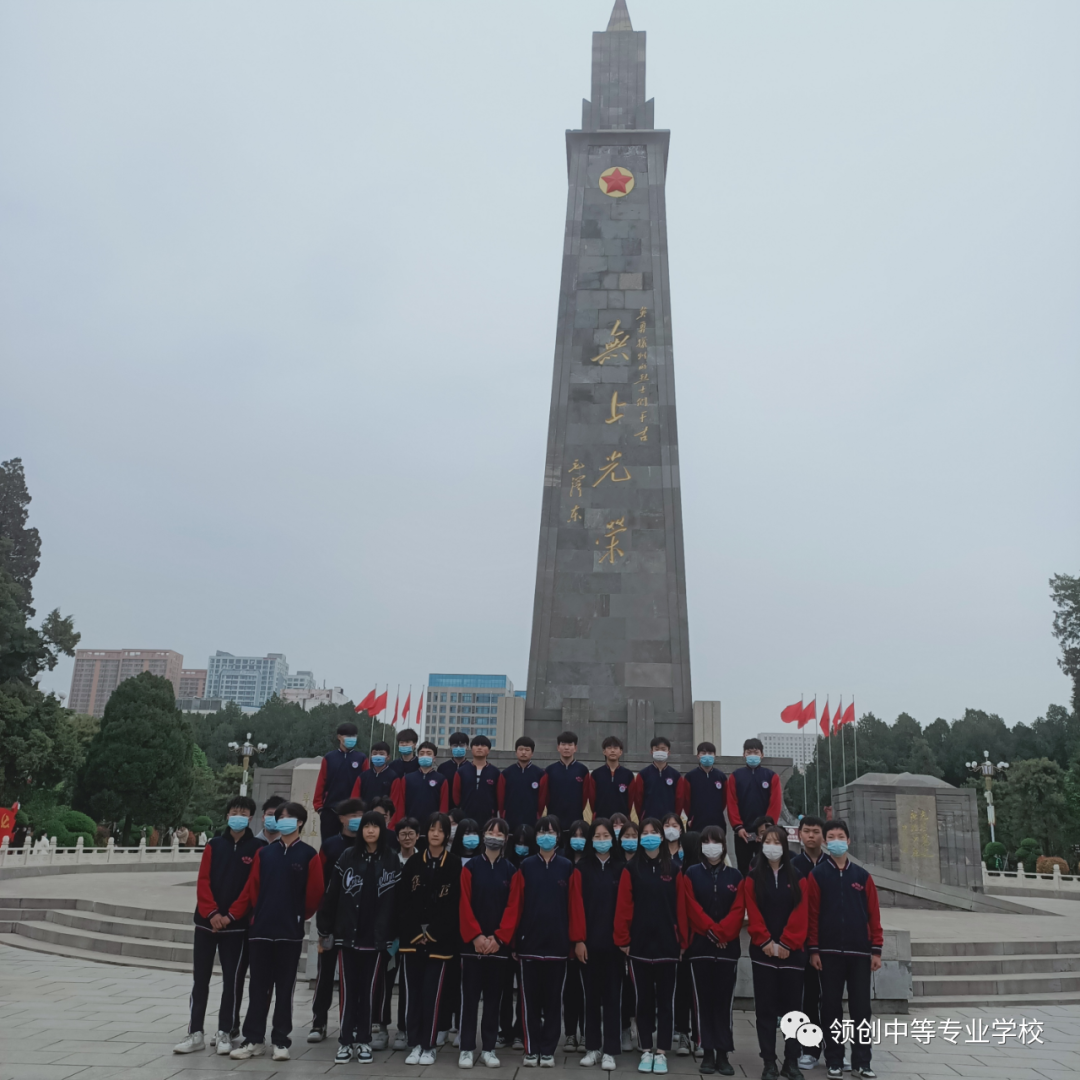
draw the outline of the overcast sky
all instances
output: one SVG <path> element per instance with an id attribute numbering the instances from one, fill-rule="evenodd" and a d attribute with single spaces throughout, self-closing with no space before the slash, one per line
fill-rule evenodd
<path id="1" fill-rule="evenodd" d="M 605 28 L 611 2 L 12 3 L 0 7 L 0 458 L 23 457 L 44 548 L 36 606 L 73 614 L 85 648 L 176 648 L 195 667 L 214 651 L 274 653 L 359 697 L 375 682 L 419 686 L 429 671 L 503 673 L 525 688 L 566 196 L 564 129 L 577 126 L 590 85 L 590 32 Z M 648 80 L 658 126 L 672 129 L 667 198 L 694 698 L 722 700 L 726 752 L 757 731 L 780 729 L 779 709 L 802 694 L 844 698 L 889 720 L 905 709 L 924 723 L 979 707 L 1027 723 L 1069 695 L 1050 630 L 1049 575 L 1080 572 L 1080 363 L 1080 66 L 1076 61 L 1080 7 L 1072 1 L 787 4 L 628 0 L 635 28 L 648 30 Z M 69 690 L 70 660 L 42 681 L 46 689 Z"/>

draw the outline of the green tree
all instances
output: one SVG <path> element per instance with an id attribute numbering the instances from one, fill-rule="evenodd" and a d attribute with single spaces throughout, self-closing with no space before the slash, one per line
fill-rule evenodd
<path id="1" fill-rule="evenodd" d="M 7 806 L 14 798 L 26 803 L 33 791 L 54 788 L 71 780 L 82 753 L 77 733 L 70 721 L 68 713 L 55 696 L 42 694 L 37 688 L 20 682 L 10 682 L 0 686 L 0 794 Z"/>
<path id="2" fill-rule="evenodd" d="M 1062 670 L 1073 682 L 1072 703 L 1074 713 L 1080 714 L 1080 577 L 1063 574 L 1056 574 L 1050 579 L 1051 597 L 1055 605 L 1052 634 L 1060 643 L 1062 654 L 1058 662 Z"/>
<path id="3" fill-rule="evenodd" d="M 144 672 L 119 684 L 106 705 L 100 729 L 92 739 L 78 785 L 78 801 L 100 820 L 123 824 L 122 836 L 126 838 L 133 821 L 166 826 L 179 824 L 192 794 L 194 744 L 189 724 L 176 709 L 172 683 L 163 677 Z"/>
<path id="4" fill-rule="evenodd" d="M 994 794 L 998 835 L 1010 849 L 1016 849 L 1024 838 L 1033 838 L 1045 854 L 1071 856 L 1071 843 L 1076 841 L 1077 823 L 1070 801 L 1066 774 L 1057 763 L 1045 758 L 1015 762 L 1011 765 L 1006 781 L 995 783 Z"/>
<path id="5" fill-rule="evenodd" d="M 983 750 L 989 750 L 992 761 L 1013 761 L 1013 735 L 1001 717 L 981 710 L 967 709 L 963 717 L 952 723 L 937 753 L 937 760 L 943 771 L 944 780 L 955 786 L 962 786 L 969 773 L 964 763 L 973 760 L 983 761 Z"/>
<path id="6" fill-rule="evenodd" d="M 0 464 L 0 558 L 0 562 L 19 590 L 18 600 L 24 619 L 32 619 L 36 613 L 32 605 L 32 582 L 40 564 L 40 537 L 37 528 L 27 527 L 28 513 L 27 508 L 31 500 L 25 481 L 25 475 L 21 459 L 13 458 Z"/>

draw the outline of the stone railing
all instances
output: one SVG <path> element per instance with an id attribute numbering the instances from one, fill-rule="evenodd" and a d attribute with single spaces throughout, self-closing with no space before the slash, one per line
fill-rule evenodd
<path id="1" fill-rule="evenodd" d="M 1059 866 L 1054 865 L 1052 873 L 1035 874 L 1027 873 L 1020 864 L 1015 871 L 995 871 L 987 869 L 984 863 L 982 870 L 984 888 L 1027 890 L 1036 891 L 1050 896 L 1060 894 L 1080 898 L 1080 875 L 1062 875 Z"/>
<path id="2" fill-rule="evenodd" d="M 197 869 L 202 855 L 202 847 L 182 847 L 176 839 L 170 846 L 148 847 L 144 838 L 136 847 L 117 846 L 111 837 L 105 847 L 87 847 L 81 836 L 74 847 L 59 847 L 55 838 L 42 838 L 32 847 L 26 844 L 21 848 L 12 848 L 6 836 L 0 843 L 0 869 L 19 867 L 115 865 L 162 864 L 174 865 L 179 869 Z"/>

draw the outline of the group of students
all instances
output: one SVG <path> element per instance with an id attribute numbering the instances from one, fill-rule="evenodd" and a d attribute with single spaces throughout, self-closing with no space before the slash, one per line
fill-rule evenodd
<path id="1" fill-rule="evenodd" d="M 215 1050 L 240 1060 L 264 1054 L 271 999 L 273 1060 L 289 1059 L 293 991 L 307 918 L 317 920 L 319 959 L 309 1043 L 323 1040 L 335 983 L 339 992 L 339 1063 L 372 1061 L 374 1050 L 388 1048 L 394 982 L 399 983 L 395 1049 L 408 1050 L 406 1064 L 432 1065 L 438 1048 L 456 1027 L 460 1068 L 500 1065 L 496 1050 L 521 1047 L 525 1066 L 552 1067 L 562 1029 L 583 1065 L 612 1070 L 621 1051 L 632 1049 L 631 1020 L 636 1021 L 639 1072 L 667 1073 L 667 1054 L 701 1052 L 700 1073 L 734 1075 L 732 1013 L 742 926 L 747 922 L 762 1080 L 802 1080 L 802 1069 L 816 1066 L 820 1050 L 785 1040 L 778 1069 L 777 1018 L 798 1009 L 823 1028 L 827 1076 L 841 1080 L 845 1066 L 871 1079 L 870 1046 L 854 1046 L 849 1067 L 831 1026 L 842 1018 L 845 986 L 852 1022 L 870 1018 L 871 972 L 881 966 L 882 931 L 873 879 L 847 857 L 849 831 L 844 821 L 801 818 L 799 854 L 789 852 L 787 829 L 777 825 L 782 801 L 779 777 L 761 764 L 761 741 L 746 740 L 743 765 L 727 777 L 715 766 L 716 748 L 707 742 L 697 746 L 698 766 L 682 776 L 667 763 L 671 744 L 659 735 L 651 743 L 652 763 L 636 775 L 619 763 L 624 747 L 616 736 L 603 741 L 604 764 L 592 771 L 576 759 L 577 736 L 567 731 L 557 736 L 559 759 L 544 770 L 533 764 L 534 740 L 518 739 L 515 764 L 501 771 L 487 761 L 491 743 L 484 736 L 451 735 L 451 759 L 436 768 L 437 747 L 402 731 L 396 760 L 385 742 L 357 752 L 355 725 L 338 728 L 338 749 L 324 756 L 313 801 L 323 838 L 319 852 L 298 838 L 308 816 L 302 805 L 273 798 L 263 807 L 263 832 L 250 828 L 256 805 L 244 796 L 230 800 L 227 829 L 207 844 L 199 874 L 191 1019 L 180 1054 L 204 1048 L 203 1027 L 215 950 L 224 973 Z M 250 970 L 249 1005 L 240 1026 L 241 989 Z M 727 822 L 733 829 L 736 867 L 728 864 Z"/>

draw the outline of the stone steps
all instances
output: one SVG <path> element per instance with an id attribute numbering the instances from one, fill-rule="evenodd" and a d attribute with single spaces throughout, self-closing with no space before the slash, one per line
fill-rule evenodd
<path id="1" fill-rule="evenodd" d="M 1035 993 L 1063 994 L 1070 993 L 1080 994 L 1080 970 L 1069 973 L 1024 973 L 983 976 L 964 974 L 913 977 L 912 981 L 914 998 L 933 997 L 957 997 L 991 999 Z"/>
<path id="2" fill-rule="evenodd" d="M 149 960 L 139 957 L 104 953 L 95 949 L 86 949 L 74 948 L 67 944 L 57 944 L 33 939 L 9 932 L 0 932 L 0 943 L 15 948 L 42 953 L 102 963 L 186 973 L 190 973 L 192 969 L 191 962 L 177 963 L 160 960 Z M 220 974 L 220 970 L 215 964 L 215 971 Z"/>
<path id="3" fill-rule="evenodd" d="M 1060 953 L 1069 954 L 1080 953 L 1080 941 L 1039 940 L 1035 941 L 1002 941 L 958 942 L 952 941 L 912 942 L 911 953 L 913 958 L 944 957 L 1004 956 L 1019 954 L 1027 955 Z"/>
<path id="4" fill-rule="evenodd" d="M 45 920 L 71 929 L 91 931 L 100 934 L 107 934 L 151 939 L 157 941 L 193 945 L 195 929 L 190 922 L 186 927 L 172 923 L 111 917 L 96 913 L 62 909 L 45 912 Z"/>
<path id="5" fill-rule="evenodd" d="M 915 997 L 910 1004 L 911 1010 L 929 1010 L 947 1013 L 949 1008 L 986 1008 L 992 1006 L 1028 1007 L 1033 1008 L 1039 1005 L 1057 1005 L 1080 1004 L 1080 993 L 1039 993 L 1025 992 L 1021 994 L 983 995 L 969 997 L 964 995 L 954 995 Z"/>
<path id="6" fill-rule="evenodd" d="M 953 957 L 928 959 L 922 958 L 912 960 L 912 975 L 917 979 L 945 976 L 972 976 L 979 977 L 1047 973 L 1080 973 L 1080 953 L 1045 953 Z"/>

